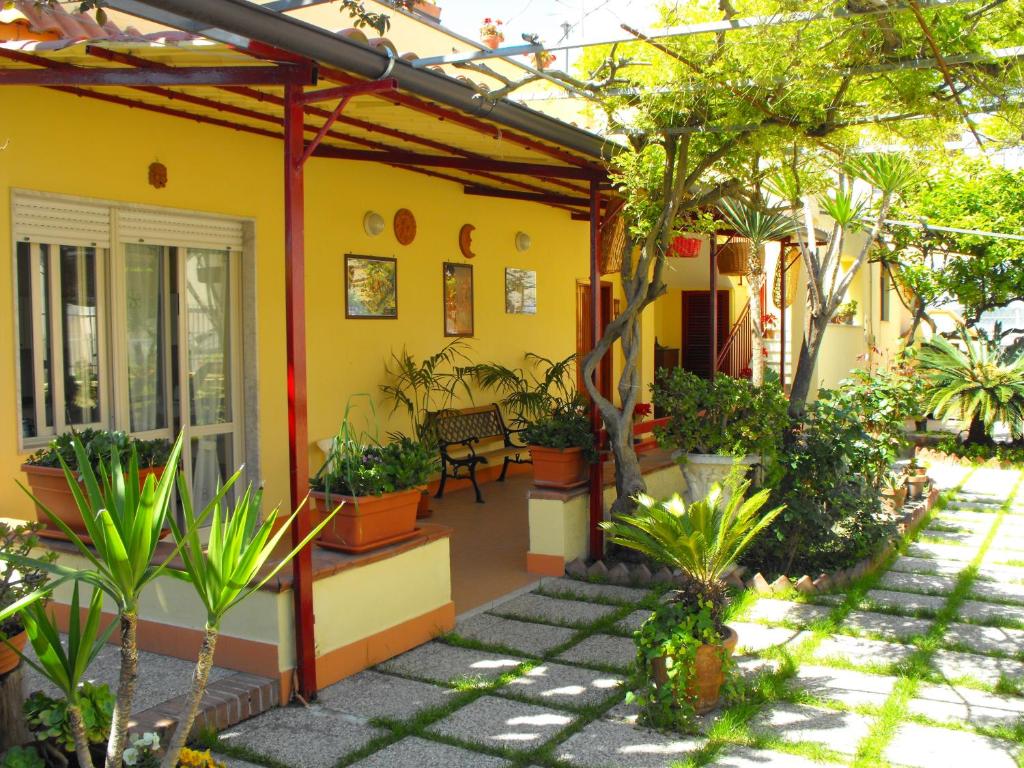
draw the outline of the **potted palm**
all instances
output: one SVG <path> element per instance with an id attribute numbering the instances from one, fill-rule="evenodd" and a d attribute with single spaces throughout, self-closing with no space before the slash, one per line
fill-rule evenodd
<path id="1" fill-rule="evenodd" d="M 636 633 L 639 690 L 634 694 L 646 723 L 659 728 L 689 727 L 695 715 L 709 712 L 720 704 L 721 692 L 738 636 L 726 623 L 727 589 L 722 578 L 752 542 L 784 510 L 782 506 L 762 513 L 770 491 L 763 490 L 746 499 L 749 482 L 734 484 L 727 495 L 716 484 L 705 497 L 690 505 L 677 495 L 662 502 L 641 494 L 635 512 L 601 524 L 610 542 L 640 552 L 656 562 L 678 569 L 689 577 L 684 587 L 669 593 Z"/>
<path id="2" fill-rule="evenodd" d="M 882 479 L 882 495 L 887 505 L 892 511 L 897 512 L 903 507 L 907 494 L 907 479 L 901 472 L 887 472 Z"/>
<path id="3" fill-rule="evenodd" d="M 580 486 L 587 481 L 587 466 L 596 459 L 596 447 L 586 402 L 582 397 L 578 396 L 567 403 L 559 403 L 550 415 L 526 426 L 521 434 L 523 440 L 529 447 L 533 466 L 534 482 L 537 486 L 559 489 L 568 489 Z"/>
<path id="4" fill-rule="evenodd" d="M 751 381 L 720 374 L 709 381 L 681 368 L 660 371 L 652 388 L 654 405 L 667 419 L 665 425 L 655 429 L 655 436 L 662 447 L 673 451 L 673 457 L 678 461 L 687 484 L 684 497 L 691 504 L 707 496 L 714 484 L 722 485 L 734 469 L 744 475 L 754 464 L 769 464 L 781 449 L 783 434 L 788 423 L 786 399 L 777 383 L 770 381 L 765 386 L 755 387 Z"/>
<path id="5" fill-rule="evenodd" d="M 63 531 L 51 522 L 51 518 L 42 511 L 43 505 L 80 536 L 87 536 L 72 489 L 65 474 L 65 466 L 77 478 L 79 487 L 84 489 L 82 466 L 74 446 L 76 438 L 84 448 L 84 454 L 94 473 L 98 472 L 101 462 L 109 459 L 112 453 L 116 453 L 122 466 L 126 467 L 132 452 L 137 457 L 140 482 L 144 483 L 149 474 L 159 478 L 164 471 L 171 448 L 170 442 L 164 439 L 146 440 L 135 439 L 123 432 L 88 429 L 59 435 L 46 447 L 31 455 L 21 467 L 26 477 L 37 507 L 37 519 L 43 526 L 37 534 L 49 538 L 67 538 Z"/>

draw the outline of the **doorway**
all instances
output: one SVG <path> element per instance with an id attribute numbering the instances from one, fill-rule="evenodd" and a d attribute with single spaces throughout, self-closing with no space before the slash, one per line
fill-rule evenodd
<path id="1" fill-rule="evenodd" d="M 711 312 L 710 291 L 682 291 L 681 313 L 682 333 L 681 367 L 704 378 L 711 378 L 714 365 L 711 348 Z M 730 333 L 730 290 L 719 290 L 717 297 L 717 338 L 714 355 L 718 355 L 724 347 Z"/>
<path id="2" fill-rule="evenodd" d="M 576 327 L 577 383 L 578 391 L 585 394 L 586 390 L 582 373 L 582 360 L 590 351 L 595 343 L 591 318 L 591 289 L 590 282 L 577 282 L 576 303 L 577 318 Z M 612 354 L 608 353 L 602 359 L 598 367 L 597 376 L 598 391 L 607 399 L 612 400 Z M 614 303 L 612 282 L 601 281 L 600 288 L 601 327 L 606 328 L 613 318 Z"/>

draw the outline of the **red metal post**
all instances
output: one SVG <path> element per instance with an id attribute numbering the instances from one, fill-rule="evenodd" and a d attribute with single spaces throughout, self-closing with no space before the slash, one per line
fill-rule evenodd
<path id="1" fill-rule="evenodd" d="M 288 85 L 285 89 L 284 134 L 284 183 L 287 389 L 290 490 L 292 509 L 303 507 L 293 521 L 291 533 L 294 541 L 301 541 L 312 528 L 312 513 L 305 501 L 308 489 L 309 467 L 308 445 L 304 235 L 304 179 L 302 158 L 304 151 L 304 115 L 301 102 L 302 86 Z M 299 694 L 308 701 L 317 693 L 314 627 L 312 549 L 306 546 L 293 561 L 294 616 Z"/>
<path id="2" fill-rule="evenodd" d="M 718 359 L 719 353 L 717 341 L 718 331 L 718 310 L 717 287 L 718 278 L 717 257 L 717 236 L 713 234 L 710 236 L 709 259 L 709 303 L 711 336 L 710 341 L 710 378 L 713 379 L 718 370 Z"/>
<path id="3" fill-rule="evenodd" d="M 780 280 L 780 357 L 779 369 L 780 375 L 780 386 L 785 392 L 786 344 L 786 311 L 787 289 L 787 275 L 789 256 L 787 249 L 789 242 L 788 238 L 780 244 L 779 264 Z"/>
<path id="4" fill-rule="evenodd" d="M 600 525 L 604 518 L 603 485 L 603 467 L 601 449 L 602 418 L 596 403 L 592 398 L 590 406 L 590 414 L 592 430 L 598 445 L 598 459 L 590 468 L 589 487 L 590 557 L 594 560 L 602 559 L 604 553 L 604 543 L 603 532 Z M 605 332 L 602 326 L 600 251 L 600 237 L 599 220 L 601 212 L 599 185 L 595 179 L 590 185 L 590 256 L 591 322 L 593 342 L 592 349 Z M 595 377 L 599 375 L 600 365 L 595 370 Z"/>

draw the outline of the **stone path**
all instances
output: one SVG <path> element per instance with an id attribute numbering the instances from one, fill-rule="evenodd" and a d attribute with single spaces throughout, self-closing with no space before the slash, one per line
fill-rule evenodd
<path id="1" fill-rule="evenodd" d="M 234 768 L 247 768 L 247 761 L 275 768 L 522 766 L 526 768 L 805 768 L 826 765 L 920 768 L 1017 766 L 1024 738 L 1024 489 L 1017 495 L 1017 472 L 947 467 L 938 472 L 940 486 L 950 489 L 947 501 L 887 573 L 866 577 L 843 593 L 819 604 L 772 598 L 752 599 L 730 623 L 738 630 L 743 698 L 700 724 L 700 735 L 663 734 L 637 726 L 635 709 L 622 699 L 635 654 L 630 634 L 645 619 L 657 596 L 640 590 L 557 579 L 546 579 L 532 592 L 460 621 L 454 635 L 421 647 L 325 690 L 314 707 L 277 709 L 222 733 L 215 746 Z"/>

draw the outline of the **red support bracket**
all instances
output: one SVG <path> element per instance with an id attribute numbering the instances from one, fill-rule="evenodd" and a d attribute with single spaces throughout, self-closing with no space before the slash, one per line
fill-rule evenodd
<path id="1" fill-rule="evenodd" d="M 393 79 L 388 79 L 356 85 L 327 89 L 332 95 L 321 96 L 325 91 L 318 91 L 303 96 L 295 97 L 300 106 L 315 101 L 320 101 L 336 97 L 341 99 L 333 111 L 327 118 L 315 137 L 305 148 L 301 157 L 297 161 L 300 165 L 304 165 L 320 145 L 351 99 L 362 94 L 397 90 L 397 81 Z M 309 95 L 319 97 L 315 99 L 307 99 Z"/>

